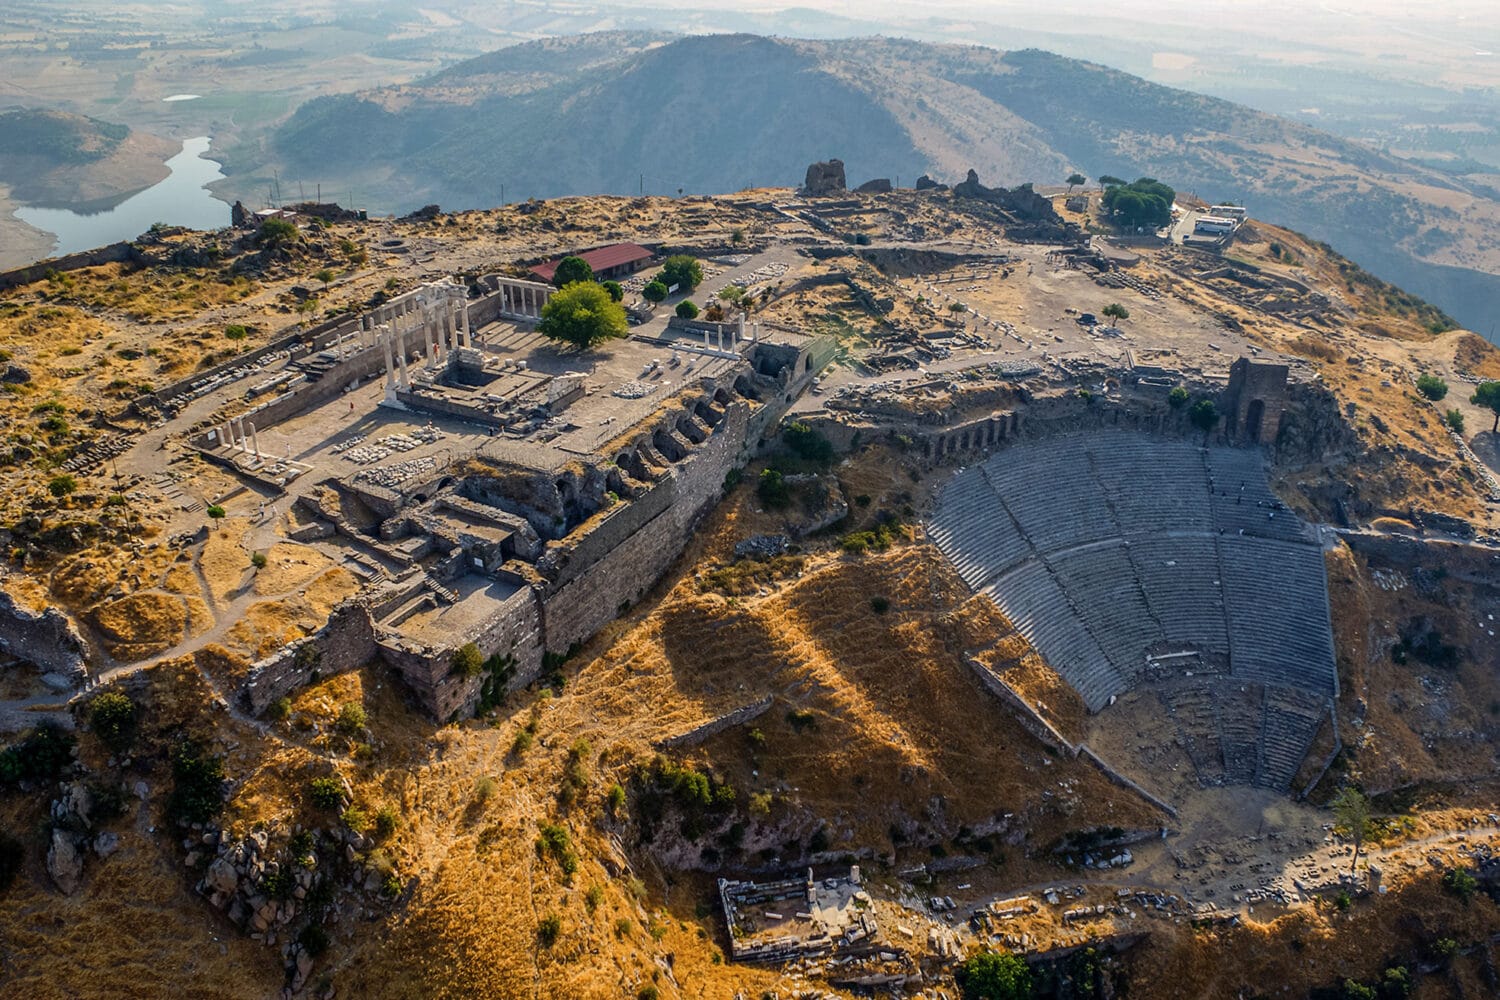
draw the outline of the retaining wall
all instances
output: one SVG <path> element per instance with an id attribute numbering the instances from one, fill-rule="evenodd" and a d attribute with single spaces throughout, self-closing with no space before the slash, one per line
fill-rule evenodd
<path id="1" fill-rule="evenodd" d="M 241 701 L 250 713 L 259 714 L 280 698 L 320 677 L 338 674 L 361 666 L 374 658 L 377 651 L 375 627 L 367 608 L 354 598 L 342 603 L 334 609 L 324 627 L 305 639 L 285 647 L 277 653 L 252 665 L 240 692 Z M 301 653 L 305 647 L 316 651 L 310 654 Z"/>
<path id="2" fill-rule="evenodd" d="M 684 733 L 657 741 L 656 746 L 661 749 L 678 749 L 695 746 L 730 728 L 750 722 L 765 714 L 772 706 L 774 698 L 771 694 L 760 700 L 741 707 L 702 724 Z"/>

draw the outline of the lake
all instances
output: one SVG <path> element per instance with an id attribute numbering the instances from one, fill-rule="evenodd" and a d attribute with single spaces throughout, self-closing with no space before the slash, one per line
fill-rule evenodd
<path id="1" fill-rule="evenodd" d="M 230 225 L 230 205 L 211 196 L 205 185 L 223 178 L 219 163 L 204 157 L 211 144 L 209 136 L 184 140 L 181 152 L 165 162 L 171 174 L 157 184 L 134 195 L 109 210 L 84 214 L 65 209 L 24 207 L 14 210 L 16 218 L 57 237 L 51 256 L 68 254 L 138 237 L 157 222 L 202 230 L 221 228 Z"/>

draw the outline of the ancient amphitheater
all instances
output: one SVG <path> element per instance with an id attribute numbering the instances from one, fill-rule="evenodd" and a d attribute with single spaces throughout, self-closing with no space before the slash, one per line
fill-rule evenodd
<path id="1" fill-rule="evenodd" d="M 1270 490 L 1259 449 L 1208 447 L 1131 432 L 1102 431 L 1012 446 L 957 474 L 942 490 L 928 529 L 970 587 L 989 596 L 1082 697 L 1091 712 L 1100 712 L 1129 690 L 1149 686 L 1166 706 L 1203 783 L 1288 787 L 1334 701 L 1337 684 L 1323 559 L 1315 532 L 1281 504 Z"/>

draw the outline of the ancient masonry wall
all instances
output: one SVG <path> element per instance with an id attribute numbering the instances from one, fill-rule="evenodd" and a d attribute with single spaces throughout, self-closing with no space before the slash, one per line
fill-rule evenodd
<path id="1" fill-rule="evenodd" d="M 253 714 L 259 714 L 280 698 L 320 677 L 333 675 L 357 668 L 373 660 L 377 652 L 376 634 L 369 610 L 356 599 L 349 599 L 335 608 L 324 627 L 304 640 L 287 646 L 275 654 L 252 665 L 240 694 L 244 707 Z"/>
<path id="2" fill-rule="evenodd" d="M 11 595 L 0 589 L 0 651 L 40 667 L 45 672 L 53 672 L 69 678 L 84 677 L 89 650 L 85 641 L 69 619 L 52 607 L 39 613 L 18 606 Z"/>
<path id="3" fill-rule="evenodd" d="M 772 706 L 774 698 L 771 694 L 757 701 L 746 705 L 708 721 L 686 732 L 659 740 L 656 745 L 661 749 L 679 749 L 695 746 L 728 729 L 753 721 L 766 713 Z"/>
<path id="4" fill-rule="evenodd" d="M 750 408 L 743 400 L 729 404 L 725 415 L 708 440 L 669 472 L 670 494 L 664 507 L 579 575 L 545 595 L 543 606 L 545 645 L 549 652 L 562 653 L 575 643 L 584 641 L 617 616 L 623 603 L 638 601 L 681 553 L 696 522 L 721 495 L 726 474 L 742 461 L 747 444 Z"/>
<path id="5" fill-rule="evenodd" d="M 482 692 L 484 677 L 465 678 L 452 673 L 453 649 L 417 649 L 389 635 L 378 640 L 381 657 L 400 672 L 404 680 L 433 715 L 440 719 L 471 714 Z M 524 586 L 481 623 L 472 635 L 455 637 L 454 647 L 473 641 L 486 659 L 495 654 L 514 657 L 514 666 L 510 687 L 522 686 L 534 680 L 541 670 L 543 655 L 541 612 L 534 589 Z"/>

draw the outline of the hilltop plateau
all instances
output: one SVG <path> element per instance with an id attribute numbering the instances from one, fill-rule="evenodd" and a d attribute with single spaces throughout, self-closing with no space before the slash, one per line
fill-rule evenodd
<path id="1" fill-rule="evenodd" d="M 0 717 L 9 735 L 0 759 L 0 978 L 24 996 L 850 997 L 871 989 L 953 998 L 970 956 L 993 950 L 1023 957 L 1039 997 L 1328 995 L 1354 982 L 1431 997 L 1492 992 L 1500 918 L 1495 773 L 1500 721 L 1500 505 L 1494 413 L 1470 398 L 1500 375 L 1500 349 L 1318 242 L 1255 216 L 1202 247 L 1103 234 L 1101 196 L 987 188 L 975 178 L 950 189 L 814 196 L 779 187 L 706 197 L 572 197 L 380 220 L 313 203 L 216 233 L 156 230 L 125 260 L 30 276 L 0 292 L 0 641 Z M 607 245 L 632 320 L 623 335 L 581 351 L 547 339 L 537 309 L 561 292 L 533 279 L 538 263 Z M 1288 651 L 1233 626 L 1247 605 L 1285 609 L 1294 583 L 1307 582 L 1320 642 Z M 1157 630 L 1137 674 L 1114 674 L 1139 621 L 1109 614 L 1144 594 Z M 487 70 L 519 101 L 552 85 L 510 50 Z M 686 255 L 702 276 L 652 307 L 648 280 Z M 1221 699 L 1205 729 L 1177 696 L 1206 682 Z M 1026 614 L 1024 582 L 1042 577 L 1063 587 L 1045 614 Z M 1373 817 L 1356 832 L 1332 804 L 1355 789 Z M 1107 655 L 1062 646 L 1048 625 L 1089 633 Z M 1069 576 L 1079 554 L 1111 554 L 1114 572 Z M 1164 649 L 1186 611 L 1210 638 Z M 770 45 L 783 79 L 814 45 Z M 1203 565 L 1145 556 L 1187 538 Z M 723 882 L 785 880 L 769 903 Z M 1096 666 L 1119 682 L 1105 697 L 1079 679 Z"/>
<path id="2" fill-rule="evenodd" d="M 643 33 L 607 33 L 546 40 L 504 48 L 406 84 L 310 100 L 277 129 L 263 153 L 244 151 L 229 165 L 243 191 L 263 190 L 275 166 L 283 177 L 319 178 L 333 190 L 355 187 L 378 210 L 409 211 L 428 201 L 458 207 L 586 193 L 699 193 L 792 182 L 807 162 L 839 154 L 854 181 L 902 177 L 907 187 L 923 172 L 952 183 L 971 167 L 1001 184 L 1062 179 L 1069 174 L 1172 177 L 1178 188 L 1248 205 L 1265 218 L 1297 219 L 1300 229 L 1336 246 L 1357 247 L 1359 263 L 1488 334 L 1488 304 L 1497 293 L 1500 247 L 1490 235 L 1500 217 L 1500 198 L 1484 174 L 1461 176 L 1234 103 L 1155 84 L 1098 64 L 1029 49 L 1013 51 L 878 38 L 820 41 L 735 35 L 677 38 Z"/>

